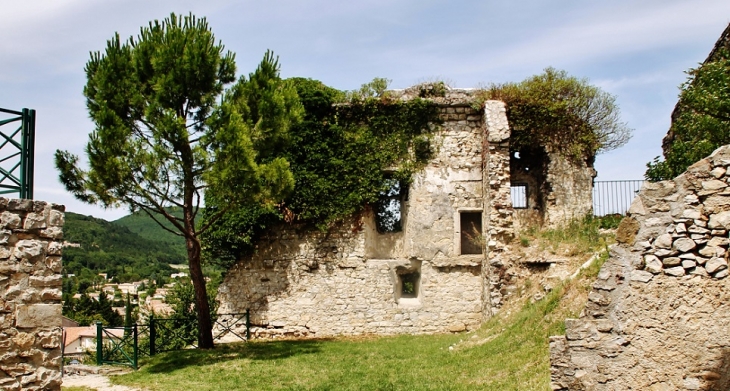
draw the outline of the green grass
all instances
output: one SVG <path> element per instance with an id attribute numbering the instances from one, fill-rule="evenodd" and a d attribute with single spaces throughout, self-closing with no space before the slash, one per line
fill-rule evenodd
<path id="1" fill-rule="evenodd" d="M 441 335 L 349 338 L 321 340 L 255 341 L 247 343 L 222 345 L 211 351 L 191 350 L 166 353 L 147 360 L 139 371 L 112 378 L 113 382 L 153 390 L 178 390 L 182 383 L 187 389 L 208 390 L 252 389 L 257 390 L 549 390 L 549 365 L 548 336 L 564 334 L 564 318 L 576 316 L 584 300 L 564 300 L 572 293 L 588 292 L 589 283 L 599 268 L 593 267 L 577 280 L 556 288 L 542 300 L 531 304 L 525 296 L 521 309 L 512 313 L 496 316 L 475 333 Z"/>
<path id="2" fill-rule="evenodd" d="M 494 317 L 475 332 L 458 334 L 380 337 L 342 338 L 326 340 L 253 341 L 248 343 L 221 345 L 212 351 L 189 350 L 165 353 L 144 361 L 139 371 L 111 378 L 113 382 L 149 390 L 179 390 L 182 385 L 191 390 L 222 390 L 241 389 L 266 390 L 550 390 L 548 336 L 564 334 L 564 319 L 576 317 L 584 305 L 592 283 L 606 258 L 605 254 L 590 267 L 582 271 L 576 279 L 558 285 L 541 300 L 532 303 L 533 294 L 543 288 L 530 279 L 525 280 L 521 296 L 513 297 Z M 555 240 L 568 241 L 568 237 L 578 235 L 579 227 L 568 228 L 540 234 L 540 238 L 551 237 Z M 583 229 L 597 231 L 598 225 L 589 220 Z M 582 232 L 580 241 L 595 234 Z M 589 251 L 596 251 L 596 243 Z"/>

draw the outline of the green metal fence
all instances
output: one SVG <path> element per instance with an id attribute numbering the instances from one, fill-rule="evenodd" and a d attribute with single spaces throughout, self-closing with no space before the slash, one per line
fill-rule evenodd
<path id="1" fill-rule="evenodd" d="M 151 315 L 147 324 L 143 325 L 136 324 L 131 327 L 109 327 L 97 322 L 96 358 L 97 364 L 127 365 L 137 369 L 139 358 L 143 356 L 153 356 L 159 353 L 197 347 L 194 343 L 196 336 L 191 334 L 190 330 L 185 330 L 180 324 L 180 319 L 170 318 L 157 318 Z M 250 340 L 250 311 L 248 310 L 244 313 L 230 313 L 218 314 L 215 323 L 218 327 L 213 340 L 220 342 L 223 337 L 230 335 L 242 341 Z M 237 331 L 240 327 L 245 327 L 244 334 Z"/>
<path id="2" fill-rule="evenodd" d="M 27 109 L 17 111 L 0 108 L 0 194 L 18 193 L 20 199 L 33 199 L 34 149 L 36 114 L 35 110 Z"/>

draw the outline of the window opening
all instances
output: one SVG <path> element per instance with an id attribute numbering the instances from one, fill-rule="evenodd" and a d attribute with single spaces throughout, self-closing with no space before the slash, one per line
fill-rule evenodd
<path id="1" fill-rule="evenodd" d="M 461 254 L 482 254 L 482 212 L 461 212 L 460 217 Z"/>
<path id="2" fill-rule="evenodd" d="M 420 280 L 420 273 L 416 272 L 411 272 L 413 273 L 401 274 L 399 276 L 401 293 L 400 296 L 402 298 L 416 298 L 418 295 L 418 291 Z"/>
<path id="3" fill-rule="evenodd" d="M 527 184 L 514 184 L 511 188 L 511 199 L 513 208 L 518 209 L 526 209 L 528 206 L 528 200 L 527 195 L 528 191 Z"/>
<path id="4" fill-rule="evenodd" d="M 407 196 L 407 186 L 398 179 L 390 178 L 386 178 L 384 185 L 385 190 L 381 191 L 378 200 L 375 205 L 375 213 L 377 232 L 384 233 L 398 232 L 402 231 L 402 204 Z"/>

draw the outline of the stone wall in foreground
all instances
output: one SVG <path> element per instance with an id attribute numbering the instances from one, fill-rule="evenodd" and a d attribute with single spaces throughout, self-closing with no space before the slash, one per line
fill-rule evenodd
<path id="1" fill-rule="evenodd" d="M 61 390 L 61 287 L 62 283 L 61 268 L 61 250 L 62 228 L 64 221 L 64 206 L 30 200 L 8 200 L 0 197 L 0 293 L 0 390 Z"/>
<path id="2" fill-rule="evenodd" d="M 730 165 L 730 147 L 726 146 L 717 150 L 709 157 L 693 165 L 683 174 L 673 180 L 645 185 L 633 203 L 617 234 L 621 245 L 615 247 L 595 282 L 587 304 L 580 318 L 566 320 L 566 336 L 551 337 L 551 385 L 554 390 L 730 390 L 730 283 L 727 264 L 730 224 L 730 177 L 727 172 Z"/>

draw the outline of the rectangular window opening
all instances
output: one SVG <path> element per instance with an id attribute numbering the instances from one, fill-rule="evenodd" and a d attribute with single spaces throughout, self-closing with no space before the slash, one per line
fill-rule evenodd
<path id="1" fill-rule="evenodd" d="M 411 272 L 413 273 L 399 274 L 400 290 L 401 291 L 400 298 L 417 298 L 420 280 L 420 273 L 416 272 Z"/>
<path id="2" fill-rule="evenodd" d="M 482 230 L 482 212 L 460 212 L 460 231 L 461 253 L 462 255 L 473 254 L 482 254 L 482 243 L 483 239 Z"/>
<path id="3" fill-rule="evenodd" d="M 399 180 L 394 178 L 386 178 L 384 185 L 385 190 L 380 192 L 378 201 L 374 205 L 375 212 L 376 228 L 379 233 L 385 233 L 398 232 L 402 231 L 402 205 L 406 198 L 408 193 L 408 189 L 406 184 Z"/>
<path id="4" fill-rule="evenodd" d="M 528 206 L 528 189 L 527 184 L 513 184 L 511 187 L 511 199 L 513 208 L 518 209 L 526 209 Z"/>

